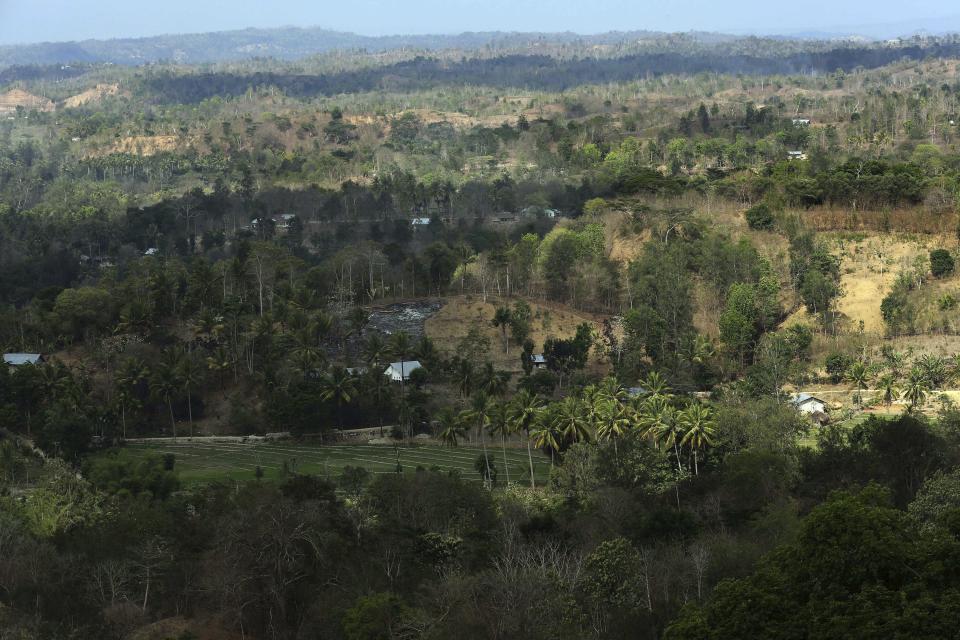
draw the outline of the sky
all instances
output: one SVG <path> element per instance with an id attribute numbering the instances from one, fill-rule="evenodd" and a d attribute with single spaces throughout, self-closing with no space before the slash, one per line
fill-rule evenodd
<path id="1" fill-rule="evenodd" d="M 0 44 L 148 36 L 161 34 L 207 32 L 251 27 L 316 26 L 368 35 L 454 33 L 487 30 L 598 33 L 612 30 L 717 31 L 733 33 L 794 34 L 809 32 L 857 32 L 880 37 L 922 29 L 960 31 L 960 10 L 946 0 L 805 0 L 801 2 L 779 2 L 769 0 L 288 0 L 0 0 Z"/>

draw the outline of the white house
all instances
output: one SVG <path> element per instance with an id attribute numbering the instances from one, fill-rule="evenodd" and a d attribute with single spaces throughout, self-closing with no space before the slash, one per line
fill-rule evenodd
<path id="1" fill-rule="evenodd" d="M 383 373 L 390 377 L 393 382 L 408 381 L 412 372 L 423 367 L 418 361 L 403 361 L 391 363 Z"/>
<path id="2" fill-rule="evenodd" d="M 792 119 L 792 124 L 795 126 L 808 126 L 811 124 L 811 120 L 808 118 L 802 118 L 798 117 Z"/>
<path id="3" fill-rule="evenodd" d="M 826 414 L 827 404 L 822 400 L 806 393 L 800 393 L 792 395 L 791 402 L 798 411 L 805 414 Z"/>
<path id="4" fill-rule="evenodd" d="M 792 161 L 793 160 L 806 160 L 808 155 L 804 152 L 799 150 L 792 150 L 788 152 L 788 159 Z"/>
<path id="5" fill-rule="evenodd" d="M 42 354 L 16 353 L 8 353 L 3 355 L 3 359 L 4 363 L 10 366 L 19 366 L 28 364 L 35 365 L 43 363 L 44 361 Z"/>
<path id="6" fill-rule="evenodd" d="M 414 228 L 421 227 L 428 227 L 431 222 L 431 218 L 427 217 L 416 217 L 411 220 L 411 224 Z"/>

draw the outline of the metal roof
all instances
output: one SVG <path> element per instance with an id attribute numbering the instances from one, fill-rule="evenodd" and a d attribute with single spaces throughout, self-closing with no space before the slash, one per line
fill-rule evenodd
<path id="1" fill-rule="evenodd" d="M 16 353 L 8 353 L 3 355 L 3 361 L 7 364 L 13 366 L 18 366 L 26 364 L 38 364 L 42 359 L 42 354 Z"/>

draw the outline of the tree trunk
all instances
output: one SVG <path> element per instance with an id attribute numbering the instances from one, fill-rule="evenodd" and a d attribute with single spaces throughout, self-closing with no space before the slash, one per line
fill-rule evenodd
<path id="1" fill-rule="evenodd" d="M 535 482 L 534 467 L 532 457 L 532 453 L 530 441 L 528 431 L 527 436 L 527 446 L 528 456 L 530 475 L 531 488 L 536 488 Z"/>
<path id="2" fill-rule="evenodd" d="M 167 399 L 168 401 L 168 406 L 171 422 L 173 438 L 174 442 L 176 442 L 177 435 L 176 431 L 176 427 L 173 410 L 172 409 L 172 399 L 169 395 Z"/>

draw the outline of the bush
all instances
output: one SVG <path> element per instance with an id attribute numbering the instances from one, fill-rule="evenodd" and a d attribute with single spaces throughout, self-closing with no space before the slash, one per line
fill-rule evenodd
<path id="1" fill-rule="evenodd" d="M 832 383 L 837 384 L 842 381 L 845 373 L 852 362 L 852 358 L 842 353 L 833 353 L 828 355 L 825 361 L 825 369 Z"/>
<path id="2" fill-rule="evenodd" d="M 930 264 L 931 272 L 934 277 L 939 278 L 951 275 L 954 271 L 955 267 L 955 262 L 949 251 L 942 249 L 938 249 L 930 252 Z"/>
<path id="3" fill-rule="evenodd" d="M 745 217 L 749 227 L 758 230 L 768 230 L 772 229 L 775 221 L 773 213 L 768 205 L 762 203 L 752 207 L 745 212 Z"/>

